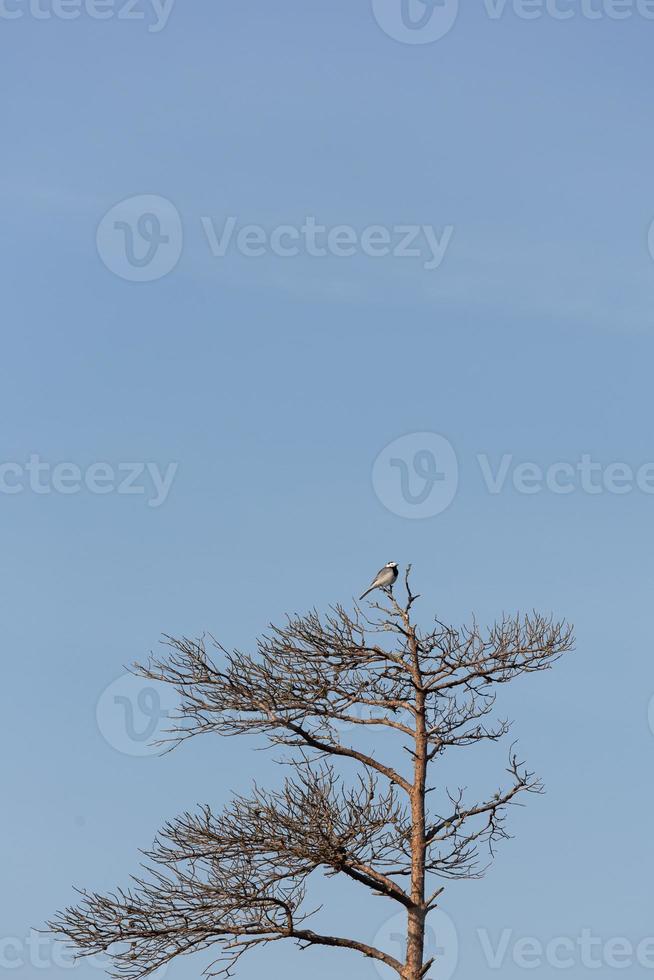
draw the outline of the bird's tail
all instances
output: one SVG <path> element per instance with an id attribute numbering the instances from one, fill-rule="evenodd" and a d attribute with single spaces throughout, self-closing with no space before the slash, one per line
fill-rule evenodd
<path id="1" fill-rule="evenodd" d="M 360 601 L 364 598 L 371 592 L 374 590 L 375 586 L 372 586 L 367 590 L 360 596 L 359 601 Z"/>

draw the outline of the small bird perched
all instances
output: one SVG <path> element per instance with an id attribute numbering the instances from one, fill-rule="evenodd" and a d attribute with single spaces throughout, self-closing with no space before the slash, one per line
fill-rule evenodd
<path id="1" fill-rule="evenodd" d="M 377 588 L 391 588 L 398 576 L 398 566 L 396 562 L 388 562 L 377 574 L 371 585 L 360 597 L 360 601 L 372 591 Z"/>

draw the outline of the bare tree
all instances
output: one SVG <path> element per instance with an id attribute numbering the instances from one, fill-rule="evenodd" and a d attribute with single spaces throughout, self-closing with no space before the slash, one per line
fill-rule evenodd
<path id="1" fill-rule="evenodd" d="M 506 810 L 524 793 L 541 793 L 543 784 L 510 752 L 507 783 L 489 799 L 465 801 L 463 791 L 448 792 L 439 814 L 428 805 L 431 771 L 447 749 L 502 739 L 509 731 L 508 721 L 494 719 L 495 687 L 524 674 L 545 670 L 573 646 L 570 626 L 537 615 L 505 617 L 486 631 L 474 624 L 457 630 L 438 621 L 426 632 L 414 624 L 414 600 L 407 569 L 403 605 L 388 590 L 382 603 L 372 602 L 368 613 L 336 606 L 323 618 L 316 612 L 292 618 L 260 639 L 256 655 L 228 651 L 214 641 L 217 654 L 210 658 L 203 640 L 166 638 L 167 653 L 133 669 L 141 677 L 174 685 L 180 697 L 180 708 L 169 733 L 171 747 L 205 731 L 228 735 L 262 733 L 271 743 L 289 748 L 291 773 L 281 789 L 270 792 L 255 786 L 250 797 L 238 797 L 218 816 L 207 805 L 165 824 L 149 852 L 143 876 L 133 878 L 130 888 L 107 895 L 82 890 L 80 905 L 60 911 L 48 927 L 74 944 L 80 957 L 108 951 L 112 958 L 112 975 L 130 980 L 144 977 L 175 957 L 217 945 L 220 952 L 206 974 L 229 976 L 244 951 L 286 938 L 301 945 L 348 948 L 387 965 L 403 980 L 422 980 L 435 962 L 424 958 L 425 923 L 444 889 L 443 880 L 481 877 L 486 867 L 479 860 L 481 845 L 492 854 L 495 842 L 507 837 Z M 309 928 L 305 894 L 310 876 L 319 869 L 329 875 L 341 875 L 400 906 L 407 915 L 406 955 L 402 961 L 360 939 L 324 934 Z M 385 729 L 407 753 L 407 765 L 393 764 L 365 744 L 365 735 Z M 357 773 L 352 783 L 343 780 L 343 769 L 353 764 Z"/>

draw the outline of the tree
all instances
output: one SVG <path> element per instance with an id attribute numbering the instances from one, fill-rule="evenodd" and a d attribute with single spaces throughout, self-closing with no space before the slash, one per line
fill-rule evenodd
<path id="1" fill-rule="evenodd" d="M 448 792 L 439 813 L 428 805 L 433 767 L 448 749 L 503 739 L 510 723 L 494 719 L 495 687 L 521 675 L 545 670 L 573 646 L 571 627 L 538 615 L 505 617 L 485 631 L 476 624 L 457 629 L 437 621 L 425 632 L 414 621 L 409 569 L 405 577 L 406 598 L 402 605 L 388 589 L 383 600 L 349 613 L 339 604 L 322 617 L 316 612 L 293 616 L 259 640 L 256 655 L 228 651 L 213 639 L 217 655 L 209 656 L 204 640 L 166 638 L 167 653 L 133 669 L 141 677 L 175 686 L 181 703 L 169 734 L 170 748 L 195 735 L 213 731 L 225 736 L 256 732 L 290 750 L 290 774 L 280 790 L 270 791 L 255 786 L 250 797 L 238 796 L 218 815 L 207 805 L 165 824 L 147 855 L 150 863 L 128 888 L 108 895 L 82 890 L 80 904 L 59 912 L 48 927 L 74 944 L 80 957 L 107 951 L 112 957 L 112 975 L 130 980 L 143 977 L 175 957 L 217 945 L 220 953 L 206 973 L 230 975 L 242 954 L 256 946 L 284 939 L 294 940 L 303 948 L 317 946 L 350 949 L 390 966 L 402 980 L 422 980 L 435 962 L 424 958 L 425 923 L 449 879 L 476 878 L 485 873 L 478 854 L 508 836 L 505 811 L 524 793 L 542 793 L 542 784 L 510 748 L 507 783 L 490 798 L 466 802 L 462 791 Z M 319 869 L 329 875 L 341 875 L 398 905 L 407 915 L 406 955 L 403 961 L 361 940 L 313 931 L 304 898 L 311 875 Z M 365 743 L 366 736 L 383 730 L 406 751 L 407 765 L 385 758 Z M 354 765 L 357 776 L 348 783 L 343 770 Z"/>

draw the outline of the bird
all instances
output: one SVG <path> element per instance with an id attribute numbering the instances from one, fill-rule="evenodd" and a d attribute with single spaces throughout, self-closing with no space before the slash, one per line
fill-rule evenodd
<path id="1" fill-rule="evenodd" d="M 396 562 L 389 562 L 378 572 L 371 585 L 360 597 L 359 602 L 372 591 L 377 588 L 391 588 L 398 576 L 398 566 Z"/>

